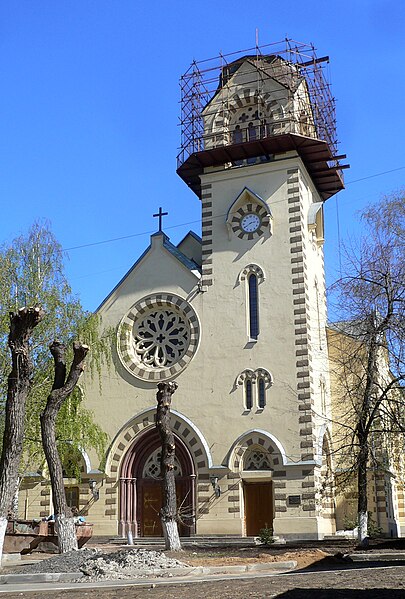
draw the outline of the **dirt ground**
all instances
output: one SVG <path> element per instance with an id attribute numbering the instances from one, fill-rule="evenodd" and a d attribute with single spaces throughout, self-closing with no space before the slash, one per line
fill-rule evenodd
<path id="1" fill-rule="evenodd" d="M 329 558 L 333 560 L 333 554 L 317 549 L 306 549 L 291 551 L 279 551 L 275 552 L 270 549 L 251 549 L 239 550 L 233 555 L 229 555 L 225 549 L 223 552 L 217 551 L 211 553 L 205 552 L 198 552 L 188 551 L 186 555 L 180 557 L 182 561 L 192 566 L 226 566 L 250 564 L 293 560 L 297 561 L 297 568 L 304 568 L 316 564 L 316 563 Z"/>

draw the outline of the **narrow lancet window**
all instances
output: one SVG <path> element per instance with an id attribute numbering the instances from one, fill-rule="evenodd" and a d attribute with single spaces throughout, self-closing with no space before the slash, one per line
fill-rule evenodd
<path id="1" fill-rule="evenodd" d="M 257 276 L 254 274 L 250 274 L 248 280 L 248 292 L 249 314 L 249 337 L 253 340 L 257 340 L 259 333 L 258 306 L 258 285 Z"/>
<path id="2" fill-rule="evenodd" d="M 251 380 L 246 380 L 245 383 L 245 400 L 246 408 L 247 410 L 251 410 L 253 406 L 252 389 L 252 384 Z"/>
<path id="3" fill-rule="evenodd" d="M 258 406 L 260 409 L 264 409 L 266 404 L 265 383 L 264 379 L 260 378 L 258 382 Z"/>

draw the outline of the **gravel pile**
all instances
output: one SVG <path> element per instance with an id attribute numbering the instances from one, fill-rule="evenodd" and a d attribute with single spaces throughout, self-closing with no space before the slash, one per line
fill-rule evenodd
<path id="1" fill-rule="evenodd" d="M 72 551 L 64 554 L 58 554 L 48 559 L 44 559 L 32 564 L 14 569 L 14 573 L 19 573 L 23 574 L 28 573 L 58 573 L 75 572 L 79 571 L 83 564 L 92 557 L 97 557 L 101 554 L 100 550 L 94 548 L 86 549 L 88 548 L 76 551 Z"/>
<path id="2" fill-rule="evenodd" d="M 141 549 L 123 549 L 115 552 L 105 553 L 98 549 L 83 549 L 52 557 L 24 567 L 20 567 L 14 571 L 21 574 L 30 573 L 50 573 L 81 572 L 85 575 L 80 579 L 81 582 L 146 577 L 156 575 L 170 575 L 170 570 L 174 568 L 187 568 L 190 567 L 176 559 L 167 557 L 164 552 Z"/>
<path id="3" fill-rule="evenodd" d="M 163 552 L 150 550 L 138 549 L 123 550 L 113 553 L 99 555 L 95 555 L 89 558 L 81 565 L 80 570 L 86 575 L 80 580 L 84 582 L 102 580 L 146 577 L 152 575 L 165 575 L 170 574 L 170 569 L 177 568 L 187 568 L 190 567 L 176 559 L 167 557 Z"/>

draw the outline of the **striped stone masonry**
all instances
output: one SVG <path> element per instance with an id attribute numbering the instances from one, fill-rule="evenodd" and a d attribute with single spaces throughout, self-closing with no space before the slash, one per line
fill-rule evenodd
<path id="1" fill-rule="evenodd" d="M 212 184 L 205 184 L 201 186 L 202 216 L 202 275 L 201 284 L 206 287 L 213 285 L 213 266 L 212 251 L 213 231 L 212 233 L 213 223 L 212 196 Z"/>
<path id="2" fill-rule="evenodd" d="M 126 451 L 133 443 L 138 435 L 146 429 L 155 427 L 155 411 L 151 410 L 147 415 L 143 414 L 139 415 L 133 419 L 121 433 L 114 443 L 113 448 L 110 454 L 111 457 L 107 463 L 107 468 L 111 473 L 111 477 L 107 479 L 112 483 L 116 483 L 123 456 Z M 198 480 L 203 480 L 202 475 L 206 473 L 208 478 L 208 466 L 204 447 L 199 438 L 191 428 L 172 412 L 171 417 L 171 424 L 175 435 L 182 439 L 193 456 L 198 469 Z"/>
<path id="3" fill-rule="evenodd" d="M 306 427 L 300 426 L 300 438 L 301 460 L 313 459 L 314 436 L 312 422 L 312 371 L 310 361 L 311 338 L 309 328 L 308 304 L 309 300 L 307 275 L 305 262 L 306 248 L 304 236 L 305 219 L 302 198 L 300 176 L 298 167 L 287 170 L 287 198 L 289 218 L 291 277 L 292 275 L 292 298 L 295 330 L 296 366 L 297 393 L 299 417 L 299 424 L 307 423 Z"/>

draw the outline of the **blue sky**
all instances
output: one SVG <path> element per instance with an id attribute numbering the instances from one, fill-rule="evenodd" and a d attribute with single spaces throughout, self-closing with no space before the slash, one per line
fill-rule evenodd
<path id="1" fill-rule="evenodd" d="M 199 201 L 175 173 L 179 139 L 179 78 L 193 59 L 200 60 L 254 46 L 257 27 L 260 45 L 290 38 L 315 44 L 318 56 L 329 55 L 332 90 L 337 100 L 339 151 L 347 154 L 351 169 L 345 172 L 347 188 L 326 203 L 326 261 L 329 283 L 339 268 L 337 211 L 341 241 L 359 233 L 358 211 L 371 202 L 404 186 L 405 168 L 404 69 L 405 4 L 396 1 L 336 1 L 247 2 L 222 0 L 156 2 L 88 0 L 17 0 L 0 4 L 0 64 L 2 83 L 0 102 L 0 241 L 8 243 L 38 219 L 48 219 L 57 238 L 68 251 L 67 271 L 74 291 L 79 294 L 86 309 L 95 309 L 149 243 L 149 235 L 157 227 L 152 215 L 161 206 L 170 213 L 165 222 L 166 232 L 175 244 L 192 227 L 198 232 Z M 86 247 L 81 246 L 120 237 L 128 239 Z"/>

